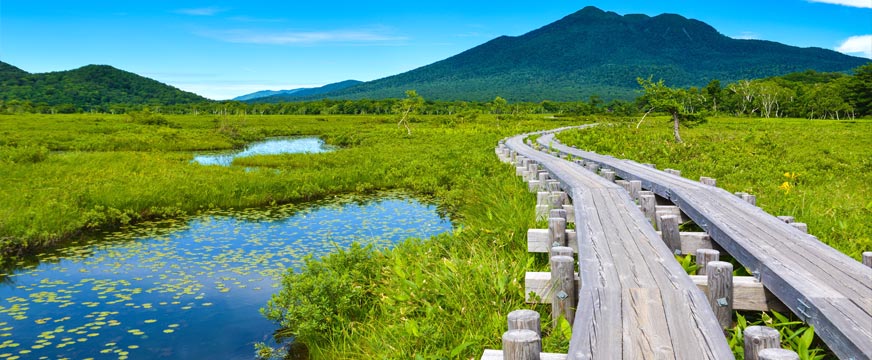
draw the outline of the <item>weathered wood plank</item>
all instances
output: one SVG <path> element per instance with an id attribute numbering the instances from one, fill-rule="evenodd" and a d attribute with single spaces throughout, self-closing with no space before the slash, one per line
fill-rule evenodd
<path id="1" fill-rule="evenodd" d="M 816 332 L 840 358 L 872 358 L 872 314 L 872 269 L 864 268 L 859 262 L 844 255 L 731 194 L 723 190 L 660 172 L 632 162 L 570 148 L 555 141 L 555 147 L 574 156 L 584 157 L 614 171 L 620 178 L 642 181 L 643 187 L 675 202 L 694 222 L 703 227 L 722 248 L 759 276 L 762 282 L 793 312 L 816 328 Z M 553 141 L 553 137 L 545 135 L 539 141 Z"/>
<path id="2" fill-rule="evenodd" d="M 783 311 L 787 309 L 777 298 L 764 288 L 763 284 L 752 277 L 742 276 L 733 276 L 733 301 L 735 310 L 762 311 Z M 550 281 L 550 272 L 527 272 L 525 278 L 525 286 L 526 302 L 531 303 L 550 303 L 551 286 Z M 708 291 L 707 277 L 703 275 L 693 275 L 689 277 L 703 293 Z"/>
<path id="3" fill-rule="evenodd" d="M 542 165 L 572 198 L 575 212 L 581 286 L 570 349 L 573 356 L 585 358 L 621 358 L 625 349 L 647 347 L 634 345 L 632 341 L 648 341 L 652 344 L 663 343 L 656 336 L 667 336 L 673 348 L 667 351 L 674 358 L 710 359 L 731 357 L 731 353 L 704 295 L 674 260 L 673 256 L 623 190 L 575 164 L 533 151 L 524 145 L 515 137 L 506 141 L 508 146 Z M 633 307 L 623 307 L 633 296 L 639 301 L 637 309 L 649 308 L 646 314 L 662 313 L 662 321 L 654 322 L 647 320 L 658 316 L 639 317 L 638 313 L 628 313 Z M 626 339 L 622 336 L 628 323 L 634 323 L 639 332 L 650 339 Z M 666 349 L 659 345 L 655 348 Z"/>

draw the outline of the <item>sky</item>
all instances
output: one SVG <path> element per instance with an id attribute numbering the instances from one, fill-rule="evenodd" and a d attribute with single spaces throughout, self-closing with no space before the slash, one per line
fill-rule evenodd
<path id="1" fill-rule="evenodd" d="M 674 13 L 708 23 L 723 34 L 734 38 L 770 40 L 801 47 L 820 47 L 872 59 L 872 0 L 539 0 L 466 1 L 446 0 L 431 2 L 389 1 L 306 1 L 218 0 L 188 1 L 0 0 L 0 60 L 32 73 L 68 70 L 91 64 L 106 64 L 220 101 L 256 91 L 314 87 L 350 79 L 368 81 L 404 72 L 450 57 L 502 35 L 517 36 L 546 25 L 589 5 L 624 15 Z"/>

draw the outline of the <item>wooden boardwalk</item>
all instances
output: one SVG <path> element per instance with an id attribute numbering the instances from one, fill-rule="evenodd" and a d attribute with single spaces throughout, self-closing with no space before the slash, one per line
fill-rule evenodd
<path id="1" fill-rule="evenodd" d="M 537 139 L 540 144 L 614 171 L 621 179 L 641 181 L 642 187 L 674 202 L 722 248 L 753 272 L 763 285 L 801 319 L 814 326 L 816 332 L 840 359 L 872 359 L 872 269 L 826 245 L 816 239 L 724 190 L 663 172 L 632 161 L 618 159 L 565 146 L 556 141 L 550 133 Z M 616 238 L 605 244 L 598 244 L 597 239 L 613 233 L 627 234 L 637 231 L 631 226 L 608 224 L 605 219 L 592 216 L 585 221 L 587 231 L 579 235 L 579 252 L 584 263 L 581 269 L 584 295 L 581 301 L 577 320 L 586 324 L 578 334 L 574 333 L 569 352 L 589 352 L 593 349 L 623 339 L 623 346 L 634 346 L 633 342 L 651 341 L 649 330 L 664 335 L 664 329 L 615 329 L 615 322 L 630 326 L 632 320 L 623 319 L 614 309 L 617 303 L 624 307 L 640 303 L 651 304 L 649 298 L 661 296 L 664 312 L 681 293 L 687 294 L 686 304 L 679 303 L 685 313 L 705 318 L 694 298 L 695 294 L 685 288 L 685 279 L 676 275 L 667 281 L 652 274 L 659 271 L 672 274 L 664 262 L 661 269 L 640 270 L 642 263 L 622 264 L 614 257 L 633 255 L 635 260 L 656 256 L 664 258 L 669 255 L 649 241 L 654 249 L 643 248 L 640 240 L 633 245 L 615 243 Z M 591 191 L 577 190 L 590 184 L 567 172 L 579 172 L 563 162 L 557 165 L 546 155 L 532 153 L 520 143 L 521 138 L 514 138 L 506 144 L 515 151 L 554 167 L 559 177 L 574 180 L 565 180 L 575 196 L 587 203 L 607 206 L 608 210 L 584 209 L 598 215 L 604 211 L 611 216 L 634 216 L 632 209 L 609 209 L 606 201 L 621 202 L 627 207 L 626 196 L 611 195 L 609 191 Z M 670 337 L 698 344 L 702 339 L 711 340 L 712 349 L 719 350 L 721 339 L 707 339 L 710 330 L 680 329 L 688 334 L 673 332 L 672 326 L 681 326 L 683 320 L 677 313 L 665 314 Z M 674 347 L 677 358 L 700 359 L 710 355 L 686 355 L 681 347 Z M 594 270 L 586 265 L 591 262 L 599 263 L 604 269 Z M 646 311 L 659 311 L 660 306 L 646 306 Z M 602 322 L 610 323 L 605 329 L 595 329 Z M 619 295 L 613 288 L 617 282 L 622 289 Z"/>
<path id="2" fill-rule="evenodd" d="M 580 277 L 581 281 L 568 359 L 732 359 L 733 355 L 707 299 L 674 258 L 672 253 L 623 188 L 584 169 L 579 165 L 535 150 L 523 143 L 523 135 L 506 140 L 505 146 L 546 169 L 573 201 Z"/>

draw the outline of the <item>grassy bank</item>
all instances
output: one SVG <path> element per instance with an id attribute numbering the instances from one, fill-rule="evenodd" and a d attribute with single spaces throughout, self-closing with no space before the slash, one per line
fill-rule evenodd
<path id="1" fill-rule="evenodd" d="M 329 194 L 399 189 L 437 197 L 442 211 L 451 215 L 458 231 L 429 241 L 410 240 L 386 252 L 355 248 L 310 263 L 304 274 L 287 274 L 282 291 L 264 312 L 281 326 L 280 335 L 293 335 L 308 347 L 314 358 L 389 358 L 477 356 L 486 347 L 498 347 L 508 311 L 524 308 L 523 272 L 542 265 L 542 260 L 525 254 L 525 230 L 533 225 L 534 198 L 509 167 L 498 162 L 493 149 L 499 138 L 536 129 L 564 126 L 569 122 L 540 118 L 501 120 L 485 116 L 466 124 L 447 117 L 422 117 L 413 123 L 410 137 L 389 117 L 353 116 L 258 116 L 219 118 L 211 116 L 165 116 L 159 121 L 139 122 L 123 116 L 93 115 L 48 116 L 0 117 L 0 220 L 0 235 L 5 262 L 14 262 L 19 252 L 34 252 L 82 232 L 160 217 L 172 217 L 212 208 L 242 208 L 318 198 Z M 318 135 L 342 149 L 332 153 L 309 155 L 276 155 L 236 159 L 232 167 L 203 166 L 190 163 L 195 150 L 230 149 L 267 136 Z M 546 349 L 557 351 L 566 345 L 565 333 L 545 338 Z"/>
<path id="2" fill-rule="evenodd" d="M 681 170 L 683 176 L 692 179 L 707 176 L 716 178 L 719 186 L 731 192 L 743 191 L 756 195 L 758 206 L 773 215 L 790 215 L 809 225 L 809 232 L 845 254 L 860 260 L 861 252 L 872 250 L 872 205 L 869 185 L 872 181 L 872 153 L 868 145 L 872 140 L 872 121 L 825 121 L 798 119 L 760 119 L 714 118 L 699 126 L 680 130 L 684 143 L 678 145 L 672 140 L 671 123 L 661 118 L 647 119 L 638 130 L 635 121 L 558 134 L 560 141 L 580 148 L 646 163 L 655 163 L 659 169 L 670 168 Z"/>

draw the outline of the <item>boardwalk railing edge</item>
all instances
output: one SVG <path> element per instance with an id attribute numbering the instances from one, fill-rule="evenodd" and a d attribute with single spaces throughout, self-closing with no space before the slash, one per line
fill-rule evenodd
<path id="1" fill-rule="evenodd" d="M 849 297 L 831 291 L 824 296 L 816 295 L 815 290 L 797 280 L 795 272 L 802 269 L 791 269 L 792 260 L 754 253 L 755 245 L 747 239 L 735 238 L 731 236 L 729 225 L 724 219 L 714 218 L 698 207 L 689 194 L 689 188 L 700 186 L 697 182 L 673 176 L 669 183 L 660 180 L 665 173 L 657 174 L 659 171 L 628 160 L 623 160 L 566 146 L 552 137 L 554 133 L 577 127 L 566 127 L 540 133 L 539 144 L 551 148 L 559 153 L 581 158 L 613 171 L 623 179 L 641 181 L 643 187 L 677 204 L 692 220 L 705 229 L 719 245 L 745 266 L 749 267 L 757 278 L 796 315 L 815 327 L 816 332 L 840 359 L 872 359 L 872 269 L 824 244 L 812 236 L 804 234 L 757 208 L 749 207 L 748 212 L 784 227 L 786 232 L 796 232 L 785 240 L 784 247 L 797 246 L 814 251 L 813 256 L 823 261 L 835 263 L 847 273 L 852 275 L 845 277 L 859 296 Z M 727 194 L 728 201 L 742 201 L 723 190 L 713 187 L 708 190 L 717 195 Z M 839 312 L 838 306 L 847 306 L 856 311 L 849 314 Z"/>

